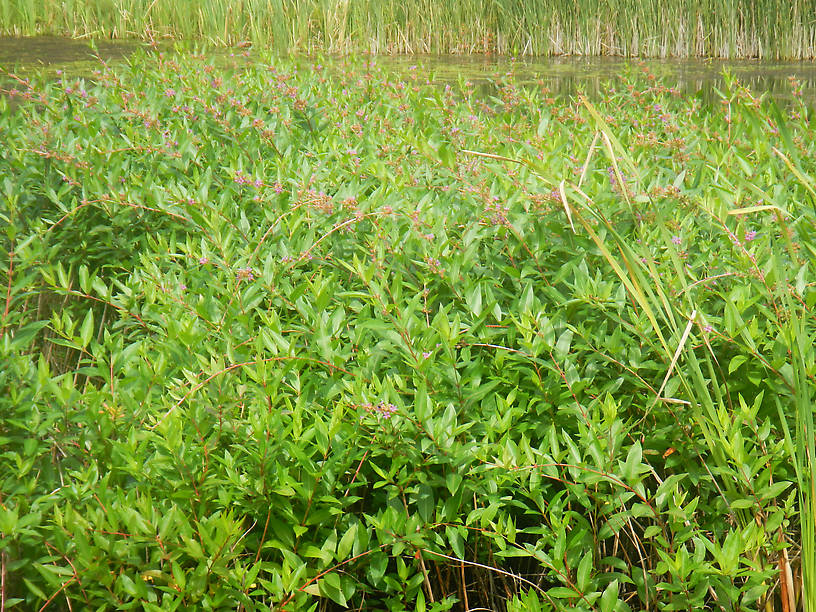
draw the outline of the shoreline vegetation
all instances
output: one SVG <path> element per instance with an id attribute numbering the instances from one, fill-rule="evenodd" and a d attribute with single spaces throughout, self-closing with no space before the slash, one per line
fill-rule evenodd
<path id="1" fill-rule="evenodd" d="M 60 609 L 229 610 L 578 610 L 612 612 L 637 610 L 816 611 L 816 475 L 813 408 L 816 361 L 816 126 L 795 82 L 792 102 L 783 107 L 729 79 L 713 105 L 682 94 L 646 71 L 628 75 L 593 102 L 500 78 L 495 95 L 479 96 L 470 82 L 433 86 L 420 68 L 401 78 L 359 59 L 308 60 L 308 65 L 238 54 L 222 66 L 207 56 L 136 52 L 125 66 L 99 65 L 92 78 L 5 75 L 0 103 L 0 459 L 0 601 L 6 610 Z"/>
<path id="2" fill-rule="evenodd" d="M 816 0 L 613 0 L 599 3 L 586 0 L 531 1 L 435 0 L 211 0 L 204 2 L 167 0 L 1 0 L 0 5 L 0 36 L 58 35 L 79 38 L 138 39 L 145 40 L 182 39 L 229 46 L 252 43 L 281 52 L 297 53 L 456 54 L 498 54 L 524 56 L 558 55 L 652 57 L 805 60 L 816 58 Z"/>

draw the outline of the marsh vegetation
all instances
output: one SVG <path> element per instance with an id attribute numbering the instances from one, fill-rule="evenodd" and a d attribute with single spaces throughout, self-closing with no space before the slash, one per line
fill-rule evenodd
<path id="1" fill-rule="evenodd" d="M 816 54 L 816 5 L 813 0 L 620 0 L 601 2 L 586 0 L 527 1 L 435 0 L 211 0 L 205 3 L 176 0 L 3 0 L 0 4 L 0 35 L 17 36 L 53 35 L 86 38 L 191 39 L 222 45 L 253 43 L 282 52 L 381 53 L 493 53 L 540 56 L 545 55 L 760 58 L 765 59 L 812 59 Z"/>
<path id="2" fill-rule="evenodd" d="M 714 105 L 685 95 L 646 72 L 634 71 L 594 102 L 503 79 L 493 96 L 478 96 L 469 81 L 443 87 L 428 83 L 422 68 L 400 77 L 367 61 L 321 60 L 299 68 L 285 59 L 241 57 L 216 67 L 207 56 L 138 53 L 124 66 L 99 65 L 91 79 L 5 76 L 0 106 L 0 286 L 0 567 L 3 609 L 320 609 L 697 610 L 815 609 L 813 415 L 816 192 L 812 114 L 792 82 L 792 101 L 784 107 L 730 80 Z"/>

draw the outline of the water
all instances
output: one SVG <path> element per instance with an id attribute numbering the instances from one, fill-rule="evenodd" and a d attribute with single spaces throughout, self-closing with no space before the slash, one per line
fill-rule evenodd
<path id="1" fill-rule="evenodd" d="M 515 60 L 505 57 L 465 56 L 380 56 L 372 59 L 377 65 L 400 72 L 410 72 L 417 64 L 441 82 L 453 82 L 462 77 L 489 91 L 491 83 L 510 72 L 522 83 L 543 82 L 555 94 L 569 95 L 580 91 L 592 96 L 599 95 L 607 83 L 636 66 L 638 60 L 600 57 L 543 58 Z M 723 70 L 727 70 L 756 93 L 766 92 L 781 100 L 791 98 L 790 78 L 796 78 L 802 87 L 804 100 L 816 105 L 816 62 L 787 62 L 704 60 L 647 60 L 642 64 L 667 84 L 689 94 L 701 93 L 706 98 L 715 97 L 715 89 L 724 87 Z M 107 62 L 121 62 L 145 44 L 133 41 L 98 41 L 91 46 L 90 42 L 54 37 L 18 38 L 0 38 L 0 68 L 24 76 L 39 70 L 54 74 L 58 68 L 80 76 L 89 76 L 98 65 L 95 55 Z M 220 49 L 210 53 L 226 60 L 231 51 Z M 161 48 L 172 49 L 166 42 Z"/>
<path id="2" fill-rule="evenodd" d="M 94 57 L 95 53 L 104 61 L 121 61 L 140 47 L 140 43 L 127 41 L 99 41 L 94 43 L 95 51 L 89 42 L 56 37 L 45 36 L 32 38 L 14 38 L 0 37 L 0 67 L 9 70 L 13 70 L 21 75 L 43 68 L 63 69 L 71 67 L 78 70 L 99 64 Z"/>
<path id="3" fill-rule="evenodd" d="M 430 69 L 436 78 L 447 81 L 456 81 L 460 75 L 475 83 L 489 82 L 511 72 L 520 83 L 533 83 L 542 82 L 555 94 L 571 95 L 580 91 L 592 97 L 602 93 L 607 84 L 624 74 L 638 71 L 642 66 L 668 85 L 691 95 L 701 93 L 705 99 L 714 99 L 717 90 L 725 87 L 724 70 L 757 93 L 767 92 L 779 100 L 792 99 L 791 78 L 796 79 L 803 91 L 803 98 L 812 105 L 816 102 L 816 62 L 773 62 L 757 60 L 712 60 L 690 59 L 646 60 L 606 57 L 568 57 L 521 59 L 449 56 L 445 57 L 383 57 L 376 60 L 382 65 L 405 69 L 419 64 Z"/>

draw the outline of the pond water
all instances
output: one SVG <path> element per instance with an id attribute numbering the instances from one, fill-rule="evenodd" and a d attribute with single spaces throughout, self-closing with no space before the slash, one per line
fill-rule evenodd
<path id="1" fill-rule="evenodd" d="M 599 94 L 605 84 L 638 64 L 638 60 L 620 58 L 596 57 L 526 58 L 516 60 L 508 57 L 490 56 L 377 56 L 373 61 L 384 67 L 408 72 L 418 65 L 441 82 L 454 82 L 461 76 L 489 91 L 494 80 L 512 72 L 521 83 L 543 82 L 555 94 L 571 94 L 581 91 L 591 96 Z M 701 92 L 704 98 L 714 98 L 716 89 L 723 86 L 723 70 L 727 70 L 756 93 L 767 92 L 782 100 L 791 98 L 791 78 L 798 80 L 803 91 L 803 97 L 811 105 L 816 104 L 816 62 L 787 62 L 700 60 L 647 60 L 642 62 L 652 73 L 664 79 L 666 84 L 690 94 Z M 3 71 L 13 71 L 22 76 L 43 69 L 49 72 L 61 69 L 80 75 L 89 75 L 97 65 L 94 55 L 113 63 L 122 61 L 145 44 L 134 41 L 98 41 L 94 43 L 55 37 L 7 38 L 0 37 L 0 79 Z M 230 50 L 217 49 L 210 51 L 217 57 L 228 59 Z M 162 42 L 161 47 L 172 50 L 172 44 Z"/>

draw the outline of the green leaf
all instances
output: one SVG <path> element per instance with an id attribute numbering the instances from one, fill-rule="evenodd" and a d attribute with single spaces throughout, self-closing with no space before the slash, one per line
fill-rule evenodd
<path id="1" fill-rule="evenodd" d="M 358 523 L 354 523 L 346 532 L 342 537 L 338 543 L 336 556 L 338 560 L 345 560 L 351 550 L 355 540 L 358 528 Z"/>
<path id="2" fill-rule="evenodd" d="M 747 357 L 743 355 L 737 355 L 731 359 L 728 369 L 728 373 L 730 374 L 737 370 L 741 365 L 747 361 Z"/>
<path id="3" fill-rule="evenodd" d="M 452 525 L 447 525 L 445 530 L 450 546 L 457 558 L 461 559 L 465 559 L 464 543 L 457 527 Z"/>
<path id="4" fill-rule="evenodd" d="M 119 581 L 125 593 L 136 599 L 140 597 L 144 589 L 143 585 L 137 585 L 128 575 L 123 573 L 119 577 Z"/>
<path id="5" fill-rule="evenodd" d="M 547 594 L 551 597 L 557 599 L 578 598 L 582 595 L 574 589 L 566 587 L 554 587 L 547 590 Z"/>
<path id="6" fill-rule="evenodd" d="M 753 498 L 742 498 L 730 502 L 729 504 L 732 509 L 743 509 L 750 508 L 756 505 L 756 500 Z"/>
<path id="7" fill-rule="evenodd" d="M 419 514 L 423 521 L 427 523 L 433 519 L 435 504 L 434 500 L 433 489 L 428 484 L 421 484 L 419 487 L 417 501 Z"/>
<path id="8" fill-rule="evenodd" d="M 475 285 L 472 290 L 467 296 L 467 303 L 473 314 L 477 317 L 481 314 L 482 310 L 482 297 L 481 290 L 479 285 Z"/>
<path id="9" fill-rule="evenodd" d="M 622 471 L 623 478 L 627 481 L 633 481 L 638 475 L 642 459 L 642 449 L 639 441 L 636 441 L 632 446 L 629 451 L 624 465 Z"/>
<path id="10" fill-rule="evenodd" d="M 576 576 L 577 584 L 578 589 L 584 593 L 588 593 L 590 577 L 593 566 L 593 556 L 590 550 L 584 556 L 579 563 Z"/>
<path id="11" fill-rule="evenodd" d="M 39 598 L 43 600 L 47 600 L 48 598 L 38 585 L 32 582 L 28 578 L 23 577 L 22 579 L 29 591 L 33 593 Z"/>
<path id="12" fill-rule="evenodd" d="M 775 499 L 793 484 L 789 481 L 778 481 L 767 487 L 763 488 L 760 492 L 761 498 L 764 500 Z"/>
<path id="13" fill-rule="evenodd" d="M 569 353 L 570 348 L 573 336 L 573 331 L 567 328 L 560 336 L 555 347 L 555 355 L 557 359 L 564 360 Z"/>
<path id="14" fill-rule="evenodd" d="M 0 532 L 11 535 L 16 531 L 18 519 L 19 519 L 18 513 L 16 508 L 12 507 L 7 509 L 3 508 L 0 508 Z"/>
<path id="15" fill-rule="evenodd" d="M 329 598 L 340 606 L 346 606 L 347 602 L 346 598 L 342 590 L 340 577 L 336 572 L 331 572 L 319 580 L 319 589 L 321 594 L 325 597 Z"/>
<path id="16" fill-rule="evenodd" d="M 744 547 L 741 535 L 738 530 L 731 530 L 726 537 L 722 547 L 721 553 L 718 559 L 719 564 L 724 574 L 731 575 L 735 572 L 739 564 L 739 559 Z"/>
<path id="17" fill-rule="evenodd" d="M 85 265 L 80 265 L 78 271 L 79 281 L 80 287 L 86 294 L 90 292 L 91 287 L 91 283 L 89 281 L 89 276 L 88 267 Z"/>
<path id="18" fill-rule="evenodd" d="M 177 562 L 173 561 L 171 567 L 173 578 L 176 584 L 183 593 L 186 585 L 186 579 L 184 571 L 181 568 Z"/>
<path id="19" fill-rule="evenodd" d="M 81 346 L 84 348 L 88 346 L 92 338 L 94 330 L 94 320 L 93 311 L 89 309 L 84 319 L 80 329 L 80 336 Z"/>
<path id="20" fill-rule="evenodd" d="M 600 612 L 614 612 L 618 602 L 619 585 L 617 579 L 615 579 L 607 586 L 602 595 L 600 601 Z"/>

